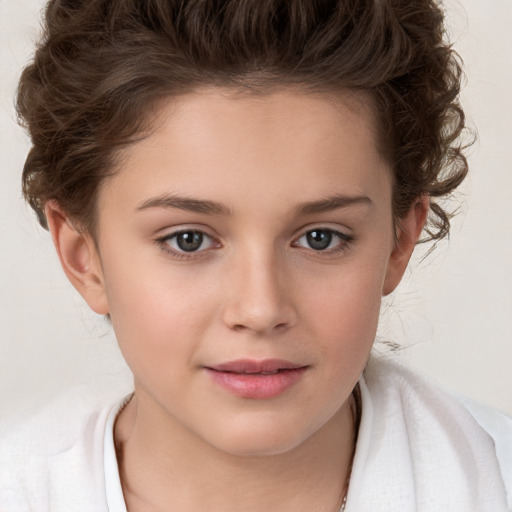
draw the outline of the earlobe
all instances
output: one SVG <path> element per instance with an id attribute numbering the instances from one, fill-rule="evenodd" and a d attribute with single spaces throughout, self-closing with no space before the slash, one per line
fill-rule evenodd
<path id="1" fill-rule="evenodd" d="M 397 229 L 397 240 L 389 258 L 383 289 L 383 295 L 387 295 L 393 292 L 400 282 L 405 271 L 416 244 L 420 236 L 426 221 L 429 209 L 429 198 L 426 196 L 422 196 L 413 204 L 409 211 L 400 221 L 400 225 Z"/>
<path id="2" fill-rule="evenodd" d="M 73 285 L 86 301 L 93 311 L 99 314 L 106 315 L 109 311 L 100 259 L 94 242 L 91 236 L 77 229 L 60 207 L 56 201 L 51 200 L 46 203 L 45 212 L 52 238 L 65 274 Z"/>

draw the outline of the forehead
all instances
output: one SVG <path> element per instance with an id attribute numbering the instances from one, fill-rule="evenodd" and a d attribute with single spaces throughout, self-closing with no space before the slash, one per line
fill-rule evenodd
<path id="1" fill-rule="evenodd" d="M 228 89 L 207 88 L 196 92 L 166 100 L 158 107 L 152 132 L 145 138 L 125 149 L 119 161 L 118 172 L 106 182 L 110 195 L 126 193 L 126 200 L 133 202 L 141 195 L 154 196 L 164 193 L 177 193 L 230 202 L 233 198 L 248 199 L 256 195 L 279 198 L 289 197 L 301 201 L 313 200 L 331 192 L 357 194 L 375 191 L 389 184 L 389 172 L 377 149 L 375 119 L 370 98 L 350 92 L 345 94 L 307 93 L 295 90 L 284 90 L 263 94 L 240 94 Z"/>
<path id="2" fill-rule="evenodd" d="M 156 111 L 153 135 L 153 141 L 160 137 L 167 137 L 166 130 L 173 127 L 184 135 L 192 136 L 199 144 L 209 142 L 208 132 L 219 137 L 226 136 L 231 143 L 247 147 L 252 140 L 256 144 L 270 140 L 274 140 L 277 134 L 280 142 L 296 142 L 298 146 L 304 138 L 310 141 L 309 147 L 322 140 L 328 145 L 334 140 L 340 143 L 345 135 L 340 132 L 341 125 L 351 123 L 352 129 L 364 134 L 366 141 L 376 142 L 377 129 L 373 106 L 373 99 L 369 94 L 350 91 L 328 93 L 308 92 L 292 87 L 285 89 L 260 92 L 226 88 L 206 87 L 195 92 L 168 99 L 160 104 Z"/>

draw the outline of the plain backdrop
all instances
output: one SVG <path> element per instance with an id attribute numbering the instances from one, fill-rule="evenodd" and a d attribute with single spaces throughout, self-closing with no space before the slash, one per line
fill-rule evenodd
<path id="1" fill-rule="evenodd" d="M 469 80 L 462 97 L 470 122 L 478 130 L 479 140 L 470 153 L 471 176 L 453 203 L 461 208 L 454 223 L 450 241 L 441 243 L 423 262 L 421 251 L 412 263 L 398 291 L 384 303 L 379 340 L 397 342 L 404 348 L 396 356 L 421 370 L 454 391 L 512 414 L 512 215 L 511 211 L 512 177 L 512 140 L 510 130 L 512 122 L 512 0 L 449 0 L 445 4 L 455 46 L 464 59 Z M 20 176 L 29 141 L 17 124 L 13 106 L 17 80 L 33 49 L 39 30 L 42 0 L 0 0 L 0 386 L 0 419 L 5 419 L 73 385 L 101 386 L 109 394 L 130 386 L 130 376 L 119 354 L 114 337 L 106 321 L 90 312 L 82 300 L 67 282 L 60 268 L 48 233 L 38 227 L 34 216 L 21 199 Z"/>

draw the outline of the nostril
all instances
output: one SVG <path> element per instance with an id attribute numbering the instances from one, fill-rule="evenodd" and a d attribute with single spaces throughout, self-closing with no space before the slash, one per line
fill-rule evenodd
<path id="1" fill-rule="evenodd" d="M 268 329 L 257 329 L 256 327 L 252 327 L 252 328 L 248 325 L 241 324 L 237 324 L 231 325 L 231 329 L 232 329 L 237 332 L 241 332 L 248 329 L 255 330 L 268 331 L 266 330 L 282 331 L 286 330 L 288 327 L 288 323 L 284 322 L 280 323 L 279 323 L 272 328 Z"/>
<path id="2" fill-rule="evenodd" d="M 273 290 L 268 286 L 261 289 L 261 282 L 258 286 L 247 286 L 242 290 L 228 298 L 222 309 L 222 320 L 233 332 L 240 332 L 253 331 L 260 334 L 278 333 L 282 333 L 294 324 L 296 319 L 296 312 L 287 294 Z"/>

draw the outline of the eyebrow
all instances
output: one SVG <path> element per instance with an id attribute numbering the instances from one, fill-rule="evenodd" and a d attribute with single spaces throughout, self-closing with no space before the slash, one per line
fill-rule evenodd
<path id="1" fill-rule="evenodd" d="M 226 206 L 220 203 L 214 201 L 183 197 L 170 194 L 166 194 L 143 201 L 136 209 L 139 211 L 154 208 L 175 208 L 197 213 L 213 215 L 231 215 L 232 211 Z M 339 195 L 334 195 L 321 200 L 307 202 L 300 205 L 296 208 L 297 215 L 307 215 L 326 212 L 355 205 L 362 204 L 372 205 L 373 203 L 369 197 L 364 195 L 357 196 Z"/>
<path id="2" fill-rule="evenodd" d="M 203 200 L 177 196 L 170 194 L 154 197 L 142 202 L 137 208 L 138 211 L 153 208 L 175 208 L 202 214 L 220 214 L 229 215 L 232 211 L 224 205 L 220 203 L 208 200 Z"/>
<path id="3" fill-rule="evenodd" d="M 364 204 L 371 206 L 373 203 L 369 197 L 364 195 L 355 196 L 341 195 L 334 195 L 322 200 L 308 202 L 298 206 L 297 211 L 298 215 L 304 215 L 320 213 L 331 211 L 339 208 L 343 208 L 355 205 Z"/>

